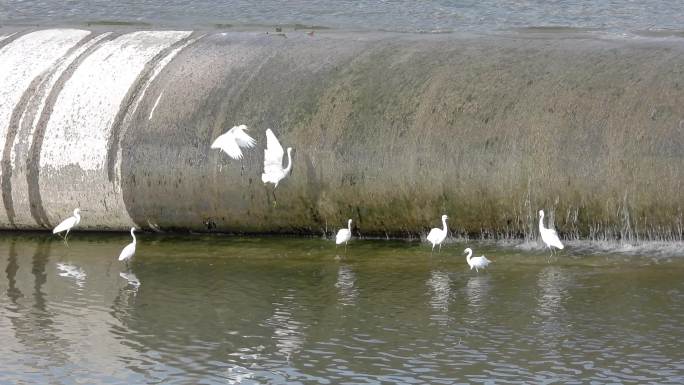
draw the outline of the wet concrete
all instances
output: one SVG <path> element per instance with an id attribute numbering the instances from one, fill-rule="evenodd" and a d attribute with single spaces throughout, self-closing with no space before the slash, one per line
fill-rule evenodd
<path id="1" fill-rule="evenodd" d="M 32 207 L 42 206 L 46 214 L 0 226 L 24 228 L 50 227 L 77 205 L 92 211 L 83 217 L 84 229 L 123 229 L 132 224 L 169 230 L 316 233 L 335 230 L 352 217 L 357 231 L 367 235 L 409 235 L 439 225 L 439 215 L 449 213 L 453 232 L 490 236 L 517 236 L 534 234 L 537 209 L 546 208 L 557 228 L 567 237 L 628 237 L 682 239 L 684 128 L 684 47 L 679 39 L 609 39 L 585 35 L 537 34 L 483 36 L 322 33 L 311 36 L 301 33 L 272 34 L 230 32 L 191 35 L 166 44 L 140 72 L 106 129 L 106 161 L 86 167 L 76 162 L 50 167 L 49 161 L 38 163 L 19 146 L 11 146 L 13 159 L 29 159 L 19 167 L 40 168 L 40 194 L 30 197 Z M 294 172 L 276 189 L 277 206 L 260 179 L 266 128 L 272 128 L 284 147 L 294 147 Z M 247 124 L 258 143 L 240 163 L 209 147 L 214 138 L 237 123 Z M 177 47 L 176 55 L 155 72 L 155 64 Z M 51 120 L 49 105 L 40 119 Z M 85 150 L 89 142 L 81 136 Z"/>

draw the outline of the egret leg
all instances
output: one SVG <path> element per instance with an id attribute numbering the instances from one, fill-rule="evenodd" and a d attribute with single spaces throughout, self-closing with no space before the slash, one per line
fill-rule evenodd
<path id="1" fill-rule="evenodd" d="M 277 200 L 275 192 L 275 187 L 272 192 L 273 198 L 274 199 L 273 202 L 273 206 L 274 208 L 277 207 Z"/>
<path id="2" fill-rule="evenodd" d="M 441 253 L 441 242 L 439 245 L 438 253 Z"/>

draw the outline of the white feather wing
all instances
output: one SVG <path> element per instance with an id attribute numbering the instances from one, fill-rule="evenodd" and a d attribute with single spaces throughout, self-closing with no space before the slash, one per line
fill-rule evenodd
<path id="1" fill-rule="evenodd" d="M 211 148 L 214 149 L 220 149 L 234 159 L 242 159 L 242 152 L 236 140 L 233 130 L 232 129 L 225 133 L 220 136 L 212 143 Z"/>
<path id="2" fill-rule="evenodd" d="M 284 151 L 280 143 L 273 133 L 271 129 L 266 130 L 267 143 L 267 147 L 264 151 L 264 174 L 281 173 L 283 168 L 282 164 L 284 153 Z"/>
<path id="3" fill-rule="evenodd" d="M 76 217 L 69 217 L 56 226 L 53 231 L 53 235 L 67 230 L 71 228 L 75 225 L 76 221 Z"/>
<path id="4" fill-rule="evenodd" d="M 235 140 L 239 147 L 246 148 L 253 148 L 257 142 L 252 137 L 243 131 L 248 128 L 244 125 L 240 125 L 231 129 L 234 133 Z"/>

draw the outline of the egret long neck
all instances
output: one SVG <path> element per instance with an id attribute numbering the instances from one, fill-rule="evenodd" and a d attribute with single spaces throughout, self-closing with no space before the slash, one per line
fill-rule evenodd
<path id="1" fill-rule="evenodd" d="M 290 171 L 292 167 L 291 151 L 288 150 L 287 152 L 288 158 L 288 164 L 284 170 L 284 172 L 286 175 L 289 174 Z"/>
<path id="2" fill-rule="evenodd" d="M 446 219 L 442 219 L 443 225 L 443 232 L 446 233 L 447 233 L 447 224 Z"/>
<path id="3" fill-rule="evenodd" d="M 469 249 L 468 254 L 466 258 L 468 263 L 470 263 L 470 262 L 472 255 L 472 251 L 470 250 Z"/>
<path id="4" fill-rule="evenodd" d="M 540 232 L 544 229 L 543 220 L 543 215 L 540 215 L 539 220 L 539 228 Z"/>
<path id="5" fill-rule="evenodd" d="M 135 244 L 136 242 L 136 238 L 134 234 L 134 230 L 132 229 L 131 228 L 131 232 L 130 232 L 133 239 L 133 243 Z"/>
<path id="6" fill-rule="evenodd" d="M 348 222 L 348 230 L 351 231 L 351 225 L 352 221 L 350 219 Z"/>

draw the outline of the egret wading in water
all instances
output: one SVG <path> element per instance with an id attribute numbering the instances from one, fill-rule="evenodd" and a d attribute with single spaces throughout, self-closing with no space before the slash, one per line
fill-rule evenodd
<path id="1" fill-rule="evenodd" d="M 553 247 L 563 250 L 564 246 L 560 240 L 555 230 L 550 228 L 545 228 L 543 222 L 544 214 L 544 210 L 539 210 L 539 230 L 542 240 L 551 251 L 552 255 L 554 254 Z"/>
<path id="2" fill-rule="evenodd" d="M 66 231 L 64 238 L 66 244 L 69 231 L 79 224 L 81 219 L 80 214 L 80 209 L 76 208 L 73 212 L 73 216 L 70 217 L 64 220 L 56 226 L 53 230 L 53 234 L 58 234 L 62 232 Z"/>
<path id="3" fill-rule="evenodd" d="M 244 169 L 242 162 L 243 154 L 241 148 L 254 148 L 256 141 L 244 131 L 248 130 L 247 125 L 239 125 L 231 128 L 230 130 L 216 138 L 211 145 L 211 149 L 220 149 L 233 159 L 241 161 L 241 176 Z"/>
<path id="4" fill-rule="evenodd" d="M 467 254 L 466 259 L 471 271 L 474 267 L 476 270 L 478 273 L 480 268 L 484 269 L 492 262 L 484 256 L 477 257 L 471 258 L 473 253 L 472 248 L 466 248 L 464 251 L 465 254 Z"/>
<path id="5" fill-rule="evenodd" d="M 118 258 L 119 261 L 121 261 L 125 262 L 128 267 L 128 262 L 132 259 L 135 253 L 136 249 L 136 238 L 134 234 L 135 229 L 133 226 L 130 231 L 130 233 L 133 239 L 133 242 L 132 242 L 125 247 L 124 248 L 121 252 L 119 257 Z"/>
<path id="6" fill-rule="evenodd" d="M 275 195 L 275 191 L 280 181 L 286 177 L 290 172 L 292 168 L 292 159 L 291 155 L 292 149 L 291 147 L 287 147 L 288 163 L 284 169 L 282 165 L 284 153 L 283 148 L 271 129 L 266 129 L 267 147 L 264 151 L 264 171 L 261 177 L 264 184 L 270 183 L 274 184 L 273 192 L 274 206 L 277 205 L 277 200 Z"/>
<path id="7" fill-rule="evenodd" d="M 348 242 L 351 238 L 351 227 L 352 219 L 348 219 L 348 226 L 349 227 L 338 230 L 336 237 L 336 245 L 339 245 L 343 243 L 345 244 L 345 250 Z"/>
<path id="8" fill-rule="evenodd" d="M 432 251 L 433 253 L 435 245 L 439 245 L 439 251 L 441 251 L 441 243 L 445 240 L 448 233 L 447 222 L 448 216 L 443 214 L 441 218 L 443 225 L 443 229 L 436 228 L 432 228 L 427 237 L 427 240 L 432 243 Z"/>

